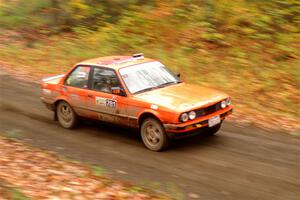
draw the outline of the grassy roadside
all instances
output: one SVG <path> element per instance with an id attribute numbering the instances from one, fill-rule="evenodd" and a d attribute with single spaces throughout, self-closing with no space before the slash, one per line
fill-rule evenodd
<path id="1" fill-rule="evenodd" d="M 173 52 L 157 44 L 151 44 L 137 47 L 135 52 L 130 49 L 122 49 L 119 44 L 112 43 L 105 32 L 100 34 L 94 33 L 85 33 L 79 37 L 74 35 L 55 36 L 42 41 L 36 42 L 33 47 L 27 47 L 25 43 L 14 33 L 7 33 L 2 35 L 4 42 L 0 43 L 0 65 L 15 74 L 19 74 L 29 76 L 29 80 L 37 80 L 44 76 L 48 76 L 63 73 L 71 67 L 75 63 L 85 59 L 102 56 L 119 54 L 128 55 L 137 52 L 144 52 L 147 57 L 151 57 L 159 60 L 174 71 L 182 73 L 183 80 L 197 84 L 218 89 L 226 92 L 232 96 L 235 110 L 231 120 L 246 125 L 254 125 L 268 129 L 276 129 L 288 131 L 293 133 L 300 129 L 299 121 L 300 117 L 299 111 L 300 109 L 300 60 L 299 55 L 295 54 L 295 58 L 276 61 L 270 57 L 277 53 L 268 53 L 262 44 L 256 44 L 257 51 L 250 51 L 246 44 L 235 48 L 225 49 L 210 49 L 206 46 L 204 46 L 196 52 L 190 52 L 185 49 L 176 48 Z M 295 48 L 299 48 L 296 44 Z"/>
<path id="2" fill-rule="evenodd" d="M 0 175 L 0 196 L 6 199 L 43 199 L 47 198 L 54 199 L 84 199 L 118 199 L 122 200 L 129 199 L 141 200 L 160 199 L 162 200 L 173 199 L 162 194 L 152 191 L 148 189 L 127 183 L 111 179 L 104 173 L 102 168 L 95 166 L 89 166 L 67 159 L 59 157 L 58 155 L 30 147 L 13 139 L 8 139 L 0 136 L 0 164 L 1 168 Z"/>

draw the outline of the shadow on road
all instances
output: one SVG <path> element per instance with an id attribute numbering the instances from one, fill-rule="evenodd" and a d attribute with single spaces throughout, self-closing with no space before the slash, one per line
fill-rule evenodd
<path id="1" fill-rule="evenodd" d="M 107 123 L 86 119 L 82 119 L 80 125 L 76 128 L 80 133 L 80 130 L 84 130 L 85 134 L 97 137 L 101 140 L 102 137 L 113 139 L 127 143 L 133 143 L 137 146 L 143 146 L 141 137 L 140 136 L 139 130 L 135 129 L 131 129 L 126 127 L 121 127 L 113 124 Z M 170 145 L 169 149 L 166 151 L 179 151 L 191 150 L 194 148 L 198 149 L 204 146 L 216 145 L 223 142 L 218 134 L 214 135 L 208 135 L 204 133 L 199 133 L 199 134 L 191 137 L 176 139 L 172 139 Z M 86 131 L 89 129 L 94 131 Z"/>

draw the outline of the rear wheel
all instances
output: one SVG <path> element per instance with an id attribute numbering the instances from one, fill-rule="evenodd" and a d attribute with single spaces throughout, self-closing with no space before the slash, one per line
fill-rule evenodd
<path id="1" fill-rule="evenodd" d="M 221 126 L 222 123 L 219 124 L 209 128 L 207 131 L 207 134 L 212 135 L 214 135 L 220 130 Z"/>
<path id="2" fill-rule="evenodd" d="M 145 146 L 149 149 L 153 151 L 161 151 L 167 148 L 169 143 L 169 140 L 165 132 L 165 130 L 161 123 L 157 120 L 153 118 L 146 118 L 142 123 L 141 128 L 140 130 L 142 139 Z"/>
<path id="3" fill-rule="evenodd" d="M 60 124 L 63 128 L 71 129 L 75 127 L 77 124 L 78 118 L 76 114 L 68 103 L 64 101 L 60 101 L 57 106 L 56 111 L 57 118 Z"/>

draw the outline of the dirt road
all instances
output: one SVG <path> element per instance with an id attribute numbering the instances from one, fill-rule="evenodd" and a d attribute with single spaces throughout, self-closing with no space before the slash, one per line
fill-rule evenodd
<path id="1" fill-rule="evenodd" d="M 200 136 L 178 141 L 168 151 L 159 153 L 152 152 L 144 148 L 137 134 L 133 131 L 99 123 L 84 123 L 78 128 L 74 130 L 65 130 L 52 120 L 52 113 L 43 106 L 39 99 L 40 87 L 35 84 L 31 84 L 15 80 L 1 71 L 0 77 L 1 81 L 0 128 L 0 134 L 8 134 L 20 136 L 23 141 L 37 147 L 57 152 L 62 155 L 71 157 L 77 160 L 101 166 L 107 169 L 112 176 L 121 179 L 145 184 L 149 186 L 160 185 L 162 189 L 171 193 L 182 192 L 186 198 L 213 199 L 281 199 L 288 200 L 299 199 L 300 195 L 300 137 L 279 133 L 270 133 L 254 128 L 239 128 L 227 123 L 215 137 L 206 137 Z"/>

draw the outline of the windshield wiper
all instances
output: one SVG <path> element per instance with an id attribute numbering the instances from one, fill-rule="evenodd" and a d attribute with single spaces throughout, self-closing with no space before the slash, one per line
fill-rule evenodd
<path id="1" fill-rule="evenodd" d="M 133 94 L 136 94 L 144 92 L 149 91 L 160 88 L 164 87 L 168 85 L 174 84 L 181 83 L 181 81 L 169 81 L 171 82 L 167 82 L 157 86 L 153 87 L 146 88 L 138 91 Z"/>
<path id="2" fill-rule="evenodd" d="M 175 84 L 179 83 L 179 80 L 178 82 L 176 81 L 169 81 L 171 82 L 167 82 L 157 86 L 159 88 L 161 88 L 168 85 Z"/>
<path id="3" fill-rule="evenodd" d="M 150 91 L 154 89 L 156 89 L 156 87 L 148 87 L 150 88 L 146 88 L 138 91 L 133 94 L 143 93 L 142 92 Z"/>

